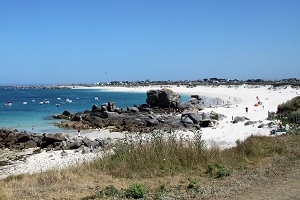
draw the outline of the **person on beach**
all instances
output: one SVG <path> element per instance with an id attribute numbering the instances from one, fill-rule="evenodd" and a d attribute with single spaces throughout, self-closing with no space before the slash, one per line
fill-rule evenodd
<path id="1" fill-rule="evenodd" d="M 248 107 L 245 108 L 246 112 L 247 114 L 248 112 Z"/>
<path id="2" fill-rule="evenodd" d="M 279 128 L 282 129 L 282 123 L 283 122 L 279 121 Z"/>
<path id="3" fill-rule="evenodd" d="M 77 128 L 78 133 L 78 137 L 82 136 L 80 134 L 80 127 Z"/>

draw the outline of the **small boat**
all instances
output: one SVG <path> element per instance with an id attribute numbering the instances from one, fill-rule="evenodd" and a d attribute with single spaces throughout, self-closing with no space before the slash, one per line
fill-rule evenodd
<path id="1" fill-rule="evenodd" d="M 50 103 L 49 100 L 45 99 L 43 102 L 45 103 L 43 104 L 49 104 Z"/>
<path id="2" fill-rule="evenodd" d="M 59 107 L 60 105 L 61 104 L 56 104 L 56 107 Z"/>
<path id="3" fill-rule="evenodd" d="M 98 97 L 95 97 L 95 100 L 98 100 Z"/>
<path id="4" fill-rule="evenodd" d="M 66 102 L 71 103 L 72 103 L 72 100 L 68 99 L 66 99 Z"/>
<path id="5" fill-rule="evenodd" d="M 23 105 L 26 105 L 27 103 L 28 102 L 23 102 Z"/>
<path id="6" fill-rule="evenodd" d="M 33 102 L 35 102 L 34 98 L 32 101 Z"/>
<path id="7" fill-rule="evenodd" d="M 12 106 L 12 101 L 9 101 L 4 105 L 8 106 Z"/>
<path id="8" fill-rule="evenodd" d="M 59 98 L 58 96 L 57 100 L 61 100 L 60 96 Z"/>

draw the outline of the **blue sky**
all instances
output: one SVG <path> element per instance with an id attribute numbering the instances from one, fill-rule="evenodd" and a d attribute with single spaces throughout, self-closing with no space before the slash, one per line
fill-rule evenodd
<path id="1" fill-rule="evenodd" d="M 15 84 L 53 84 L 76 83 L 90 83 L 119 80 L 173 80 L 200 79 L 213 77 L 245 80 L 251 78 L 273 79 L 292 78 L 300 78 L 300 0 L 294 0 L 197 0 L 56 0 L 43 1 L 38 0 L 0 0 L 0 85 Z"/>

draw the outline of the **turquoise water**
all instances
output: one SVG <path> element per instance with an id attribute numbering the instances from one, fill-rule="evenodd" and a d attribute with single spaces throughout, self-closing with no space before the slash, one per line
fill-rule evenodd
<path id="1" fill-rule="evenodd" d="M 118 92 L 112 92 L 96 89 L 1 89 L 0 91 L 0 128 L 6 128 L 17 129 L 20 131 L 26 130 L 28 132 L 40 133 L 61 132 L 61 131 L 66 132 L 71 131 L 59 128 L 53 125 L 54 122 L 59 122 L 62 120 L 56 120 L 52 118 L 53 114 L 60 114 L 64 111 L 67 110 L 73 113 L 82 112 L 86 110 L 90 110 L 95 103 L 98 106 L 109 101 L 115 102 L 115 106 L 126 108 L 127 106 L 138 105 L 145 103 L 147 97 L 146 93 Z M 181 100 L 184 101 L 188 100 L 189 96 L 182 96 Z M 40 105 L 46 98 L 50 103 Z M 5 105 L 8 101 L 12 101 L 12 106 Z M 66 101 L 67 99 L 71 100 L 71 103 Z M 59 107 L 55 106 L 60 103 Z M 23 103 L 27 101 L 27 104 Z"/>

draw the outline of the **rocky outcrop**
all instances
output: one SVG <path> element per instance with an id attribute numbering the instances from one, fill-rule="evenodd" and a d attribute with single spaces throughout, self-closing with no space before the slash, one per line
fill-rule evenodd
<path id="1" fill-rule="evenodd" d="M 192 98 L 188 101 L 180 103 L 178 109 L 182 112 L 196 112 L 200 111 L 204 109 L 204 102 L 201 98 L 197 97 L 199 98 Z"/>
<path id="2" fill-rule="evenodd" d="M 66 110 L 61 114 L 55 114 L 54 113 L 53 118 L 60 119 L 72 119 L 74 116 L 75 115 L 70 112 Z"/>
<path id="3" fill-rule="evenodd" d="M 104 146 L 109 144 L 110 140 L 100 138 L 94 139 L 96 140 L 91 140 L 87 138 L 77 137 L 69 138 L 68 134 L 61 133 L 49 134 L 51 133 L 39 134 L 30 134 L 26 132 L 18 132 L 17 130 L 13 130 L 1 129 L 0 132 L 0 148 L 5 148 L 17 150 L 20 150 L 28 148 L 34 148 L 39 147 L 39 148 L 59 150 L 64 149 L 77 149 L 83 146 L 96 149 Z"/>
<path id="4" fill-rule="evenodd" d="M 250 120 L 250 119 L 244 116 L 236 116 L 233 121 L 233 123 L 237 123 L 247 121 L 245 120 Z"/>
<path id="5" fill-rule="evenodd" d="M 63 128 L 78 129 L 76 128 L 85 129 L 89 129 L 109 127 L 114 127 L 114 131 L 150 132 L 156 128 L 160 128 L 163 126 L 173 128 L 173 121 L 180 121 L 180 117 L 175 115 L 179 104 L 180 104 L 180 95 L 169 89 L 163 89 L 161 90 L 148 90 L 147 95 L 146 104 L 129 106 L 125 109 L 117 107 L 114 102 L 103 103 L 100 107 L 96 105 L 92 106 L 91 110 L 87 110 L 83 112 L 76 113 L 75 115 L 70 112 L 65 111 L 61 114 L 53 116 L 56 118 L 66 119 L 70 119 L 66 121 L 63 121 L 59 123 L 55 123 L 56 126 Z M 166 123 L 165 118 L 169 118 L 168 123 Z M 175 125 L 177 128 L 178 124 Z"/>
<path id="6" fill-rule="evenodd" d="M 227 118 L 225 115 L 217 113 L 213 111 L 211 111 L 210 114 L 210 118 L 215 120 L 220 121 L 224 119 L 225 118 Z"/>
<path id="7" fill-rule="evenodd" d="M 177 108 L 180 103 L 181 96 L 170 89 L 165 88 L 161 90 L 151 90 L 147 91 L 147 96 L 146 103 L 150 105 L 152 107 L 167 108 Z"/>
<path id="8" fill-rule="evenodd" d="M 84 129 L 106 128 L 108 127 L 113 131 L 122 132 L 122 131 L 147 133 L 159 129 L 163 130 L 178 129 L 199 129 L 200 126 L 205 126 L 212 122 L 223 119 L 226 116 L 215 113 L 200 113 L 198 112 L 204 108 L 204 103 L 199 95 L 192 95 L 190 100 L 186 102 L 180 103 L 180 95 L 169 89 L 164 88 L 160 90 L 151 90 L 147 91 L 147 98 L 146 100 L 147 104 L 129 106 L 125 109 L 117 107 L 114 102 L 103 103 L 100 107 L 93 105 L 91 110 L 87 110 L 81 113 L 76 113 L 71 120 L 55 124 L 60 127 L 75 129 L 79 128 L 83 130 Z M 179 113 L 183 113 L 180 117 Z"/>
<path id="9" fill-rule="evenodd" d="M 217 125 L 219 120 L 221 120 L 225 117 L 224 115 L 213 112 L 207 113 L 208 112 L 198 113 L 192 112 L 188 113 L 183 113 L 181 116 L 181 120 L 185 127 L 191 126 L 194 127 L 197 129 L 201 128 L 202 127 L 214 126 Z M 218 117 L 215 116 L 220 116 Z M 221 116 L 223 117 L 220 117 Z M 219 119 L 216 119 L 217 118 Z"/>
<path id="10" fill-rule="evenodd" d="M 202 115 L 197 113 L 186 113 L 181 115 L 181 119 L 186 121 L 188 119 L 194 124 L 198 124 L 200 123 L 202 119 Z"/>
<path id="11" fill-rule="evenodd" d="M 252 125 L 258 123 L 255 121 L 248 121 L 244 123 L 245 126 Z"/>
<path id="12" fill-rule="evenodd" d="M 16 139 L 17 137 L 18 142 L 25 142 L 31 140 L 31 137 L 29 133 L 25 132 L 21 132 L 21 133 L 16 134 Z"/>

